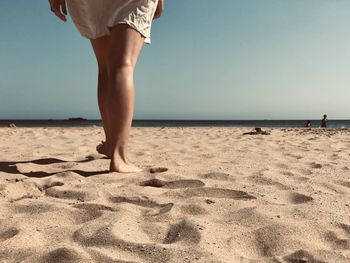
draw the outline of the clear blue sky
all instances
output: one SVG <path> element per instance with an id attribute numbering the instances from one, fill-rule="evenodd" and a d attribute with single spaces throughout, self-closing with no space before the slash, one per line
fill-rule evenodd
<path id="1" fill-rule="evenodd" d="M 135 119 L 299 119 L 320 118 L 323 113 L 328 113 L 330 118 L 350 119 L 350 0 L 343 0 L 166 0 L 166 10 L 162 19 L 154 23 L 151 45 L 144 48 L 136 74 L 136 102 Z M 96 96 L 97 69 L 89 41 L 81 37 L 70 21 L 63 24 L 51 14 L 47 0 L 0 0 L 0 119 L 25 118 L 35 119 L 76 117 L 99 118 Z"/>

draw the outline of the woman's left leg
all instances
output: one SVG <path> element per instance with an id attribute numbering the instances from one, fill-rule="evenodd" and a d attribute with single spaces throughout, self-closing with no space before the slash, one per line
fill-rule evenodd
<path id="1" fill-rule="evenodd" d="M 111 126 L 109 114 L 107 106 L 107 99 L 109 95 L 108 65 L 108 59 L 110 48 L 110 44 L 111 40 L 110 36 L 106 36 L 95 39 L 92 39 L 91 42 L 97 61 L 98 67 L 98 104 L 102 120 L 104 130 L 105 134 L 105 143 L 99 145 L 97 149 L 99 153 L 103 154 L 110 157 L 111 153 L 111 149 L 110 145 L 111 141 Z"/>

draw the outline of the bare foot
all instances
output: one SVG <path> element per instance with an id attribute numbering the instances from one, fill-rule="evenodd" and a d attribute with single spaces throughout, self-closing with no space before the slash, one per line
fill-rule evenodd
<path id="1" fill-rule="evenodd" d="M 143 171 L 144 170 L 140 168 L 133 164 L 129 162 L 125 163 L 127 162 L 122 161 L 116 162 L 112 160 L 111 163 L 110 168 L 110 172 L 127 173 L 134 173 Z"/>
<path id="2" fill-rule="evenodd" d="M 111 159 L 110 155 L 106 142 L 102 141 L 99 145 L 96 146 L 96 151 L 100 154 L 107 156 L 110 160 Z"/>

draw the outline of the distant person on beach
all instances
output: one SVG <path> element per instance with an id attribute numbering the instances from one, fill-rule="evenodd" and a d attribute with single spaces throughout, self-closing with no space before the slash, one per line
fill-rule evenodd
<path id="1" fill-rule="evenodd" d="M 312 124 L 310 120 L 307 120 L 304 125 L 306 126 L 304 127 L 312 127 Z"/>
<path id="2" fill-rule="evenodd" d="M 323 117 L 322 121 L 321 122 L 321 127 L 323 128 L 327 128 L 328 126 L 328 121 L 326 113 Z"/>
<path id="3" fill-rule="evenodd" d="M 67 20 L 67 7 L 73 21 L 81 35 L 90 39 L 98 64 L 98 100 L 106 141 L 97 146 L 97 151 L 111 159 L 110 171 L 123 173 L 138 172 L 143 170 L 130 162 L 127 156 L 128 141 L 133 117 L 135 92 L 133 79 L 135 67 L 140 53 L 144 43 L 150 43 L 152 20 L 161 16 L 164 9 L 164 0 L 80 0 L 55 0 L 49 0 L 52 12 L 63 21 Z"/>

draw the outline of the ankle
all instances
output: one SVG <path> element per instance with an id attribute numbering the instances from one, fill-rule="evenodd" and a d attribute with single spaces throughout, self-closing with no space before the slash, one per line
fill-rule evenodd
<path id="1" fill-rule="evenodd" d="M 126 153 L 121 153 L 117 151 L 113 152 L 112 153 L 112 162 L 117 163 L 127 163 L 128 160 L 127 159 Z"/>

